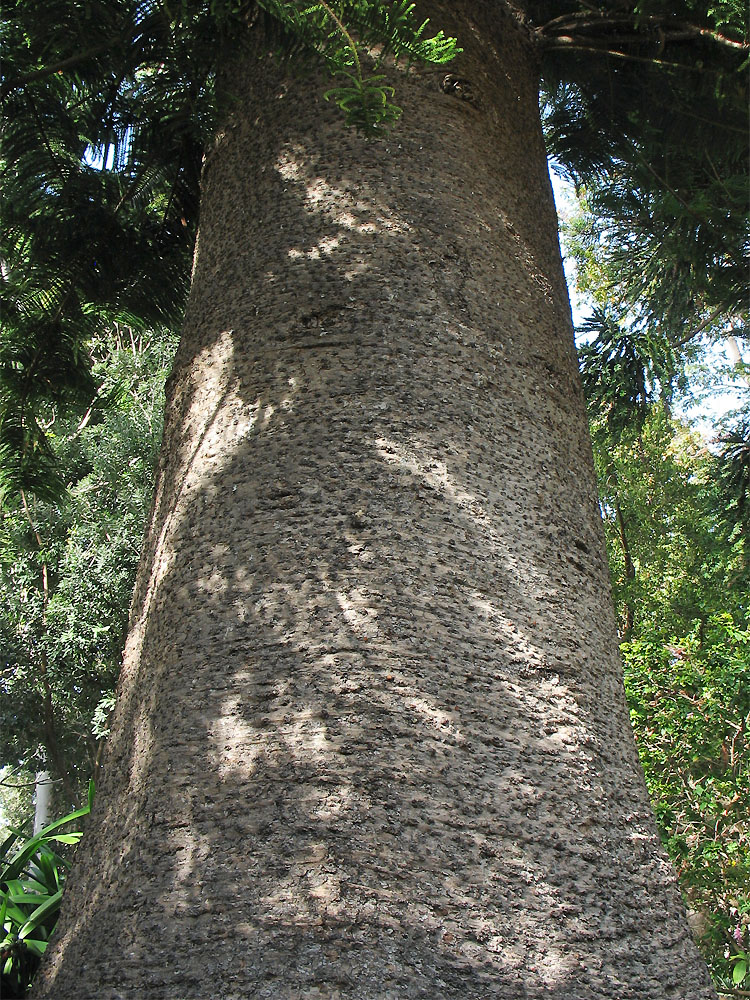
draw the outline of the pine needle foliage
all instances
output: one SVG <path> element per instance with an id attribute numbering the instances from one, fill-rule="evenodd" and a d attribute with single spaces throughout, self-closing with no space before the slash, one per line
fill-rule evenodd
<path id="1" fill-rule="evenodd" d="M 677 360 L 668 340 L 658 328 L 632 326 L 611 307 L 597 306 L 579 329 L 580 334 L 594 338 L 579 347 L 579 363 L 585 396 L 593 422 L 603 417 L 608 435 L 616 441 L 624 432 L 639 432 L 652 406 L 660 399 L 671 395 L 671 384 L 677 374 Z"/>
<path id="2" fill-rule="evenodd" d="M 376 72 L 386 59 L 404 60 L 408 68 L 413 62 L 440 65 L 451 61 L 460 51 L 455 38 L 447 37 L 441 29 L 433 36 L 426 36 L 429 20 L 419 21 L 415 14 L 415 4 L 400 0 L 387 4 L 362 0 L 346 3 L 322 2 L 302 5 L 278 0 L 259 0 L 259 5 L 287 29 L 292 42 L 285 54 L 299 54 L 300 47 L 317 54 L 335 79 L 342 78 L 340 83 L 326 91 L 326 99 L 333 100 L 344 113 L 346 123 L 370 135 L 393 124 L 402 114 L 402 109 L 393 103 L 394 88 L 384 83 L 385 75 Z M 370 55 L 375 72 L 366 73 L 360 53 Z"/>
<path id="3" fill-rule="evenodd" d="M 548 147 L 560 170 L 585 191 L 601 259 L 607 259 L 612 280 L 611 296 L 647 322 L 669 328 L 673 341 L 702 325 L 710 315 L 739 315 L 747 308 L 746 292 L 750 246 L 750 119 L 748 115 L 748 29 L 745 6 L 732 0 L 685 4 L 676 0 L 640 0 L 636 3 L 604 3 L 595 7 L 573 3 L 537 5 L 538 29 L 544 54 L 543 107 Z"/>
<path id="4" fill-rule="evenodd" d="M 746 416 L 732 427 L 728 428 L 720 438 L 721 450 L 716 460 L 718 482 L 722 498 L 725 504 L 724 522 L 746 537 L 750 528 L 750 419 Z"/>

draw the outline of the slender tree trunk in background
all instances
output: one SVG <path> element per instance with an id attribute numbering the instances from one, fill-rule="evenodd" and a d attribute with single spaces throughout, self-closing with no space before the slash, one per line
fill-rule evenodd
<path id="1" fill-rule="evenodd" d="M 312 79 L 285 80 L 272 62 L 238 61 L 225 75 L 237 102 L 206 164 L 200 238 L 184 335 L 171 384 L 156 506 L 137 589 L 114 729 L 94 819 L 78 857 L 56 949 L 45 969 L 38 996 L 65 998 L 443 998 L 692 999 L 714 995 L 689 935 L 674 878 L 658 843 L 625 707 L 593 470 L 538 114 L 535 62 L 524 38 L 498 4 L 424 5 L 433 22 L 459 34 L 466 51 L 454 70 L 473 85 L 473 103 L 440 88 L 445 72 L 418 72 L 398 82 L 405 120 L 386 140 L 371 144 L 345 128 Z"/>
<path id="2" fill-rule="evenodd" d="M 615 509 L 624 563 L 625 580 L 631 584 L 636 578 L 635 566 L 631 554 L 623 515 L 619 502 L 615 500 Z M 634 626 L 634 607 L 632 599 L 629 595 L 624 602 L 624 616 L 622 638 L 628 641 Z"/>
<path id="3" fill-rule="evenodd" d="M 743 363 L 743 358 L 736 339 L 734 336 L 728 336 L 726 339 L 727 352 L 732 363 L 736 365 L 739 365 Z"/>
<path id="4" fill-rule="evenodd" d="M 37 637 L 35 662 L 42 703 L 42 725 L 45 755 L 62 785 L 62 789 L 68 806 L 74 809 L 76 798 L 76 794 L 58 737 L 55 717 L 52 688 L 50 681 L 48 657 L 44 644 L 47 630 L 47 616 L 50 598 L 49 573 L 46 557 L 43 556 L 41 565 L 42 599 L 41 634 Z M 21 497 L 25 514 L 38 548 L 40 555 L 45 551 L 44 542 L 38 530 L 25 494 L 22 489 Z M 45 807 L 49 808 L 49 800 Z"/>
<path id="5" fill-rule="evenodd" d="M 35 774 L 35 811 L 33 827 L 34 836 L 42 829 L 48 825 L 51 820 L 52 776 L 48 771 L 40 771 Z"/>

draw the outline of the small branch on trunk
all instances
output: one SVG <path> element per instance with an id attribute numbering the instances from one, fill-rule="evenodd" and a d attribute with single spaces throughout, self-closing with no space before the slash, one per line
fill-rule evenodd
<path id="1" fill-rule="evenodd" d="M 41 783 L 34 780 L 28 782 L 14 783 L 9 782 L 4 779 L 0 779 L 0 786 L 10 788 L 15 788 L 34 787 Z M 62 779 L 58 778 L 51 778 L 43 784 L 58 784 L 62 783 Z"/>

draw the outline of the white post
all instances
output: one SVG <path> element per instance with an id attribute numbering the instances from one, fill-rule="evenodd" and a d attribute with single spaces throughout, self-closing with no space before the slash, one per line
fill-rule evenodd
<path id="1" fill-rule="evenodd" d="M 736 338 L 730 334 L 726 339 L 727 352 L 732 363 L 736 365 L 742 363 L 743 359 Z"/>
<path id="2" fill-rule="evenodd" d="M 50 819 L 50 811 L 52 784 L 51 775 L 46 771 L 41 771 L 36 773 L 35 780 L 35 807 L 34 826 L 33 831 L 35 835 L 49 823 Z"/>

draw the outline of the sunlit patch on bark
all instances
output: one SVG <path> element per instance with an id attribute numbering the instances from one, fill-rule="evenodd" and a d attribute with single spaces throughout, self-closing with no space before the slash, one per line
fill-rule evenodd
<path id="1" fill-rule="evenodd" d="M 321 240 L 318 244 L 307 250 L 301 250 L 297 248 L 290 248 L 287 255 L 293 260 L 305 257 L 311 260 L 317 260 L 324 256 L 328 256 L 334 252 L 341 244 L 341 239 L 337 237 L 328 237 Z"/>
<path id="2" fill-rule="evenodd" d="M 285 144 L 274 166 L 285 182 L 303 186 L 306 208 L 310 211 L 323 214 L 337 227 L 359 234 L 375 234 L 384 230 L 392 234 L 410 231 L 409 223 L 395 215 L 391 206 L 365 195 L 356 177 L 344 178 L 342 183 L 335 184 L 314 171 L 314 167 L 317 157 L 316 151 L 297 144 Z"/>

